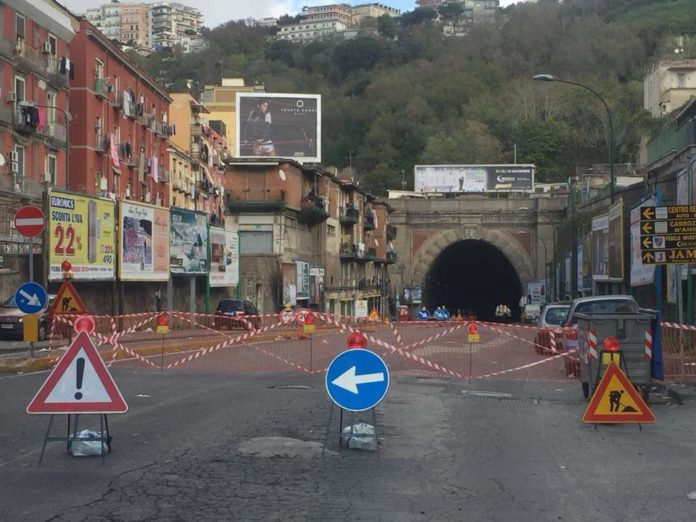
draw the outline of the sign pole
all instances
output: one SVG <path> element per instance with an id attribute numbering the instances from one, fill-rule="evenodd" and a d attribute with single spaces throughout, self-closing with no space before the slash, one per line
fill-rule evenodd
<path id="1" fill-rule="evenodd" d="M 33 274 L 34 276 L 33 257 L 33 236 L 29 238 L 29 254 L 28 258 L 29 274 L 29 282 L 33 282 L 34 279 Z"/>

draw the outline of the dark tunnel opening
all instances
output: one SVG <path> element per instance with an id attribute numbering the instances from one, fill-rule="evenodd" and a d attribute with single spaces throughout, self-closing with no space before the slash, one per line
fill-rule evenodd
<path id="1" fill-rule="evenodd" d="M 495 315 L 496 307 L 501 304 L 507 305 L 511 312 L 511 321 L 518 321 L 520 317 L 519 301 L 522 295 L 522 286 L 517 272 L 506 256 L 494 245 L 482 240 L 463 240 L 450 245 L 435 259 L 426 276 L 423 300 L 424 304 L 431 312 L 439 306 L 444 305 L 453 314 L 459 310 L 462 314 L 475 316 L 478 320 L 489 321 L 499 320 Z"/>

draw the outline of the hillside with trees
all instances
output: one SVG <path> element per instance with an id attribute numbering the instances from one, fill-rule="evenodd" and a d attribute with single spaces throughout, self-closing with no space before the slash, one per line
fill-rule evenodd
<path id="1" fill-rule="evenodd" d="M 187 79 L 198 85 L 218 82 L 221 68 L 225 77 L 244 77 L 248 84 L 264 84 L 269 92 L 321 93 L 323 97 L 323 163 L 341 168 L 352 164 L 364 185 L 378 195 L 388 188 L 400 188 L 402 169 L 410 187 L 415 163 L 512 163 L 515 146 L 519 163 L 536 163 L 539 181 L 565 181 L 577 165 L 607 162 L 607 121 L 603 106 L 589 92 L 566 85 L 531 81 L 532 76 L 542 72 L 588 84 L 606 99 L 614 115 L 617 163 L 636 163 L 640 136 L 653 132 L 660 125 L 643 108 L 643 78 L 650 64 L 659 57 L 673 57 L 675 36 L 687 35 L 683 57 L 696 57 L 696 47 L 688 36 L 696 25 L 696 4 L 691 0 L 565 0 L 540 0 L 535 4 L 520 4 L 504 10 L 491 22 L 472 27 L 464 37 L 444 37 L 441 23 L 459 23 L 457 12 L 438 12 L 418 8 L 395 21 L 384 17 L 367 23 L 356 39 L 315 42 L 304 46 L 273 39 L 268 30 L 231 22 L 204 33 L 209 47 L 197 56 L 163 51 L 144 60 L 147 68 L 173 90 L 185 90 Z"/>

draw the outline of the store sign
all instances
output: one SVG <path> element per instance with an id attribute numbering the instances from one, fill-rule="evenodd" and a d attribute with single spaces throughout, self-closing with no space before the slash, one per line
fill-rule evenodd
<path id="1" fill-rule="evenodd" d="M 72 276 L 74 280 L 113 280 L 115 276 L 116 257 L 115 252 L 115 225 L 114 202 L 110 200 L 74 194 L 52 191 L 49 195 L 49 211 L 48 215 L 49 231 L 49 281 L 60 281 L 64 275 L 60 264 L 67 260 L 72 264 Z"/>

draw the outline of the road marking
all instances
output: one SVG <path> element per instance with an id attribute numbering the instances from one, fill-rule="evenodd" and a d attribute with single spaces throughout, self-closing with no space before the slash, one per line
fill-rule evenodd
<path id="1" fill-rule="evenodd" d="M 461 390 L 464 395 L 469 395 L 478 397 L 499 398 L 504 398 L 509 399 L 513 397 L 510 393 L 497 392 L 493 391 L 485 391 L 465 390 Z"/>

